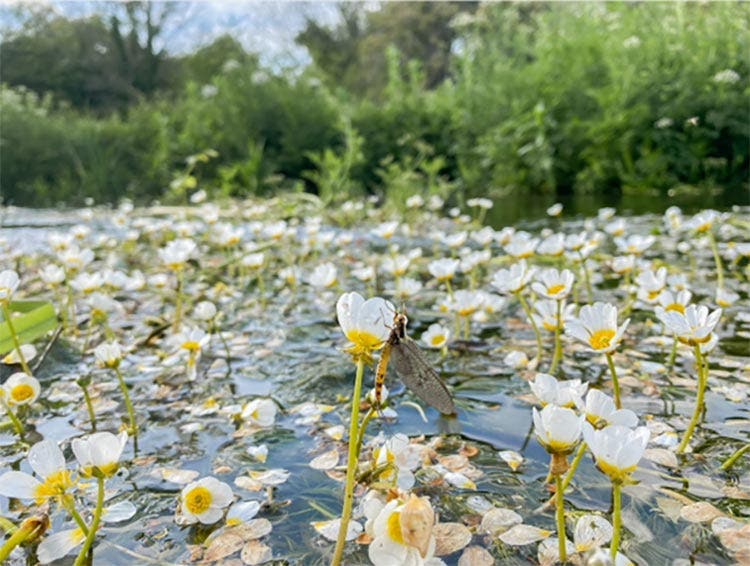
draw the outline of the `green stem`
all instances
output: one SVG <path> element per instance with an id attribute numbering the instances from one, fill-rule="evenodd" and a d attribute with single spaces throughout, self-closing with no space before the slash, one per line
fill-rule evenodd
<path id="1" fill-rule="evenodd" d="M 683 438 L 677 449 L 678 454 L 684 453 L 688 445 L 697 424 L 700 418 L 704 403 L 704 399 L 707 377 L 704 366 L 702 354 L 700 350 L 700 344 L 695 344 L 694 349 L 698 379 L 698 390 L 695 409 L 693 415 Z"/>
<path id="2" fill-rule="evenodd" d="M 359 429 L 359 432 L 357 442 L 357 454 L 361 454 L 361 447 L 362 447 L 367 426 L 372 418 L 378 411 L 374 407 L 370 407 L 370 408 L 363 419 Z"/>
<path id="3" fill-rule="evenodd" d="M 532 315 L 529 305 L 519 290 L 515 294 L 519 301 L 534 331 L 536 339 L 537 345 L 536 365 L 538 366 L 541 359 L 542 351 L 542 338 L 538 327 Z"/>
<path id="4" fill-rule="evenodd" d="M 716 267 L 718 281 L 717 282 L 719 289 L 723 289 L 723 267 L 719 253 L 717 244 L 713 232 L 709 231 L 708 233 L 710 245 L 712 250 Z"/>
<path id="5" fill-rule="evenodd" d="M 128 389 L 119 367 L 114 367 L 115 372 L 123 395 L 130 421 L 130 435 L 133 436 L 137 435 L 138 429 L 134 409 L 130 397 Z"/>
<path id="6" fill-rule="evenodd" d="M 84 397 L 85 402 L 89 416 L 92 430 L 92 432 L 96 432 L 96 420 L 95 413 L 90 395 L 88 391 L 87 386 L 83 383 L 79 381 L 78 384 L 82 389 Z"/>
<path id="7" fill-rule="evenodd" d="M 21 440 L 24 440 L 24 435 L 25 433 L 23 425 L 14 412 L 5 400 L 4 396 L 0 396 L 0 402 L 5 410 L 15 429 Z"/>
<path id="8" fill-rule="evenodd" d="M 554 335 L 554 352 L 552 362 L 549 371 L 550 375 L 554 375 L 562 358 L 562 349 L 560 333 L 562 322 L 561 318 L 562 302 L 561 300 L 557 300 L 557 310 L 556 325 Z"/>
<path id="9" fill-rule="evenodd" d="M 345 490 L 341 521 L 333 559 L 332 566 L 339 566 L 342 561 L 347 532 L 353 504 L 353 495 L 355 484 L 355 478 L 358 462 L 358 445 L 357 441 L 359 437 L 359 409 L 364 369 L 364 361 L 361 357 L 357 363 L 354 391 L 352 398 L 349 438 L 349 444 Z"/>
<path id="10" fill-rule="evenodd" d="M 620 396 L 620 391 L 618 379 L 616 371 L 614 364 L 613 357 L 611 353 L 606 353 L 606 355 L 610 371 L 613 381 L 614 395 L 614 399 L 615 405 L 618 410 L 622 408 Z"/>
<path id="11" fill-rule="evenodd" d="M 13 324 L 7 301 L 3 301 L 1 305 L 3 315 L 11 336 L 15 349 L 24 372 L 31 377 L 32 374 L 23 354 L 20 343 Z"/>
<path id="12" fill-rule="evenodd" d="M 177 278 L 176 299 L 173 327 L 175 331 L 179 331 L 182 317 L 183 293 L 183 270 L 179 269 L 176 274 Z"/>
<path id="13" fill-rule="evenodd" d="M 621 486 L 619 482 L 613 482 L 612 486 L 613 504 L 613 534 L 610 548 L 612 561 L 614 562 L 618 552 L 620 542 L 621 532 Z"/>
<path id="14" fill-rule="evenodd" d="M 580 443 L 578 450 L 568 470 L 562 483 L 562 492 L 564 492 L 567 488 L 571 482 L 576 471 L 585 453 L 588 445 L 584 442 Z"/>
<path id="15" fill-rule="evenodd" d="M 583 271 L 588 297 L 589 302 L 592 302 L 593 298 L 593 292 L 589 274 L 586 265 L 586 259 L 583 255 L 579 249 L 579 255 L 581 259 L 581 267 Z"/>
<path id="16" fill-rule="evenodd" d="M 671 372 L 674 368 L 678 346 L 678 340 L 675 334 L 673 341 L 673 343 L 668 363 L 668 371 Z"/>
<path id="17" fill-rule="evenodd" d="M 556 513 L 560 562 L 564 563 L 567 561 L 566 546 L 565 521 L 564 510 L 564 492 L 562 474 L 555 475 L 556 485 Z"/>
<path id="18" fill-rule="evenodd" d="M 100 476 L 97 480 L 98 484 L 96 508 L 95 509 L 93 519 L 83 546 L 73 566 L 82 566 L 93 544 L 100 522 L 103 509 L 104 499 L 104 478 Z"/>
<path id="19" fill-rule="evenodd" d="M 721 470 L 725 471 L 729 470 L 744 453 L 750 450 L 750 443 L 745 445 L 733 453 L 721 466 Z"/>
<path id="20" fill-rule="evenodd" d="M 5 543 L 0 548 L 0 563 L 5 563 L 11 553 L 18 545 L 22 544 L 25 540 L 34 535 L 38 528 L 22 528 L 17 529 Z"/>
<path id="21" fill-rule="evenodd" d="M 445 279 L 445 283 L 448 295 L 452 301 L 454 296 L 452 286 L 449 279 Z"/>
<path id="22" fill-rule="evenodd" d="M 78 526 L 84 534 L 84 535 L 88 535 L 89 529 L 85 522 L 75 508 L 73 497 L 68 494 L 64 494 L 61 499 L 61 504 L 65 510 L 69 513 Z"/>

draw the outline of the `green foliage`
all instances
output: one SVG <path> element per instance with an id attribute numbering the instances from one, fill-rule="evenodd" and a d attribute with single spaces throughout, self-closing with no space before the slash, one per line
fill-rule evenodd
<path id="1" fill-rule="evenodd" d="M 573 194 L 584 199 L 589 193 L 660 194 L 690 186 L 707 192 L 719 186 L 746 200 L 750 163 L 750 57 L 750 5 L 739 3 L 488 3 L 479 5 L 387 3 L 376 13 L 345 4 L 342 24 L 330 30 L 311 22 L 298 39 L 309 48 L 316 65 L 301 72 L 269 71 L 227 36 L 177 60 L 156 52 L 145 33 L 126 41 L 150 14 L 147 4 L 118 8 L 115 20 L 40 18 L 2 41 L 3 80 L 30 86 L 1 89 L 3 111 L 0 115 L 0 177 L 4 201 L 29 205 L 79 204 L 87 197 L 109 202 L 127 196 L 141 202 L 164 197 L 181 201 L 199 187 L 218 197 L 269 194 L 280 188 L 317 192 L 325 203 L 339 202 L 356 195 L 379 194 L 399 208 L 412 193 L 438 194 L 458 204 L 475 195 Z M 218 155 L 186 170 L 186 159 L 210 148 Z M 99 40 L 107 45 L 97 60 L 90 46 Z M 110 89 L 92 98 L 97 79 Z M 157 25 L 166 14 L 152 13 Z M 116 115 L 104 108 L 122 108 Z M 52 62 L 57 48 L 63 56 Z"/>

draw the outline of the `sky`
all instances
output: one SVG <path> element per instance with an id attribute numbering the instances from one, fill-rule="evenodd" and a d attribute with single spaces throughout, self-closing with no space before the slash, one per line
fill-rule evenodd
<path id="1" fill-rule="evenodd" d="M 263 1 L 241 1 L 193 0 L 175 2 L 177 9 L 164 36 L 164 47 L 173 54 L 185 53 L 210 42 L 219 35 L 229 33 L 242 42 L 246 49 L 260 54 L 263 62 L 275 66 L 290 66 L 308 63 L 309 57 L 305 49 L 294 42 L 295 36 L 304 28 L 308 17 L 324 25 L 334 25 L 338 20 L 337 2 Z M 68 17 L 80 17 L 89 15 L 107 8 L 107 3 L 100 1 L 57 1 L 47 2 L 24 2 L 24 4 L 46 5 Z M 12 27 L 17 22 L 11 8 L 20 3 L 6 0 L 0 0 L 0 20 L 4 27 Z"/>

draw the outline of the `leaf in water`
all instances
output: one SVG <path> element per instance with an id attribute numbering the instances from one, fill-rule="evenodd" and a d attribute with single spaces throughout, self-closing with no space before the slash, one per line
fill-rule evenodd
<path id="1" fill-rule="evenodd" d="M 265 444 L 258 446 L 251 446 L 247 448 L 247 453 L 253 458 L 257 461 L 261 463 L 265 463 L 268 455 L 268 448 Z"/>
<path id="2" fill-rule="evenodd" d="M 645 450 L 643 457 L 667 468 L 674 468 L 678 467 L 678 461 L 675 453 L 664 448 L 650 448 Z"/>
<path id="3" fill-rule="evenodd" d="M 58 318 L 52 303 L 48 301 L 12 301 L 9 305 L 10 313 L 21 313 L 12 317 L 13 325 L 20 343 L 25 344 L 32 342 L 58 326 Z M 3 319 L 0 323 L 0 355 L 4 355 L 14 349 L 14 343 L 7 323 Z"/>
<path id="4" fill-rule="evenodd" d="M 265 563 L 273 559 L 273 553 L 270 547 L 259 541 L 255 540 L 247 543 L 243 548 L 241 554 L 241 559 L 244 564 L 251 566 Z"/>
<path id="5" fill-rule="evenodd" d="M 669 519 L 676 522 L 680 517 L 680 513 L 683 506 L 680 502 L 672 498 L 666 497 L 657 497 L 656 501 L 659 508 Z"/>
<path id="6" fill-rule="evenodd" d="M 203 561 L 215 561 L 220 560 L 238 551 L 243 548 L 247 541 L 237 527 L 233 527 L 226 530 L 211 540 L 207 549 L 203 557 Z"/>
<path id="7" fill-rule="evenodd" d="M 341 440 L 344 435 L 345 429 L 343 425 L 335 425 L 324 430 L 324 433 L 334 440 Z"/>
<path id="8" fill-rule="evenodd" d="M 465 547 L 471 542 L 472 534 L 466 526 L 460 523 L 440 523 L 435 525 L 432 532 L 436 539 L 435 556 L 443 556 L 451 554 Z"/>
<path id="9" fill-rule="evenodd" d="M 722 498 L 723 494 L 721 490 L 713 480 L 707 476 L 699 474 L 689 473 L 685 473 L 684 476 L 687 481 L 689 481 L 688 492 L 695 497 L 717 499 Z"/>
<path id="10" fill-rule="evenodd" d="M 339 460 L 339 454 L 337 449 L 333 449 L 318 456 L 311 461 L 309 465 L 312 468 L 318 470 L 328 470 L 334 468 L 337 464 Z"/>
<path id="11" fill-rule="evenodd" d="M 511 546 L 520 546 L 530 544 L 544 539 L 550 536 L 552 532 L 529 525 L 519 524 L 499 536 L 500 540 L 504 543 Z"/>
<path id="12" fill-rule="evenodd" d="M 684 506 L 680 511 L 680 515 L 684 520 L 695 523 L 709 522 L 723 515 L 723 512 L 710 503 L 701 501 L 693 504 Z"/>
<path id="13" fill-rule="evenodd" d="M 133 517 L 137 510 L 135 505 L 129 501 L 121 501 L 104 509 L 101 520 L 106 523 L 112 523 L 125 521 Z"/>
<path id="14" fill-rule="evenodd" d="M 341 519 L 337 518 L 329 521 L 320 521 L 311 523 L 317 532 L 329 541 L 336 541 L 340 527 Z M 363 527 L 360 523 L 350 520 L 347 529 L 346 541 L 351 541 L 357 538 L 363 531 Z"/>
<path id="15" fill-rule="evenodd" d="M 495 562 L 491 554 L 484 548 L 477 546 L 470 546 L 465 549 L 458 561 L 458 566 L 493 566 Z"/>
<path id="16" fill-rule="evenodd" d="M 506 508 L 494 508 L 487 512 L 482 519 L 480 527 L 480 532 L 487 533 L 493 536 L 497 536 L 514 526 L 519 525 L 523 522 L 523 518 L 516 512 Z"/>
<path id="17" fill-rule="evenodd" d="M 711 525 L 712 530 L 719 538 L 722 544 L 729 550 L 736 553 L 741 553 L 744 555 L 750 553 L 750 524 L 745 524 L 727 517 L 719 517 L 714 519 Z"/>

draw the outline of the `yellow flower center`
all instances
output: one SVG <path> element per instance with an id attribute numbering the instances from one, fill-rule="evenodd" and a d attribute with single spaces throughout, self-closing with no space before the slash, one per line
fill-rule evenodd
<path id="1" fill-rule="evenodd" d="M 81 473 L 86 477 L 95 477 L 96 475 L 95 470 L 98 470 L 100 474 L 106 477 L 110 477 L 114 475 L 120 467 L 118 461 L 109 463 L 97 466 L 89 466 L 81 469 Z"/>
<path id="2" fill-rule="evenodd" d="M 557 325 L 553 323 L 546 320 L 544 320 L 542 324 L 544 328 L 548 331 L 552 332 L 556 330 L 557 326 Z"/>
<path id="3" fill-rule="evenodd" d="M 32 386 L 26 383 L 21 384 L 17 385 L 11 390 L 10 395 L 13 402 L 18 403 L 23 403 L 33 398 L 35 394 L 34 390 Z"/>
<path id="4" fill-rule="evenodd" d="M 534 250 L 529 250 L 516 255 L 517 258 L 521 258 L 521 259 L 530 257 L 534 254 Z"/>
<path id="5" fill-rule="evenodd" d="M 445 336 L 441 335 L 436 335 L 431 338 L 431 345 L 437 347 L 442 346 L 445 341 Z"/>
<path id="6" fill-rule="evenodd" d="M 589 342 L 592 348 L 596 350 L 602 350 L 607 348 L 611 345 L 611 341 L 617 332 L 611 329 L 603 329 L 595 331 L 590 337 Z"/>
<path id="7" fill-rule="evenodd" d="M 200 344 L 196 341 L 187 341 L 182 344 L 182 348 L 187 350 L 191 352 L 195 352 L 200 350 Z"/>
<path id="8" fill-rule="evenodd" d="M 621 469 L 610 463 L 601 460 L 597 462 L 597 467 L 612 480 L 621 482 L 626 479 L 631 473 L 635 471 L 637 466 L 632 466 L 628 468 Z"/>
<path id="9" fill-rule="evenodd" d="M 400 513 L 394 511 L 389 517 L 387 521 L 387 532 L 390 539 L 399 544 L 404 545 L 405 543 L 403 538 L 400 520 Z"/>
<path id="10" fill-rule="evenodd" d="M 353 350 L 359 352 L 367 352 L 378 349 L 383 345 L 383 341 L 372 333 L 355 329 L 350 331 L 346 335 L 347 339 L 353 343 Z"/>
<path id="11" fill-rule="evenodd" d="M 471 316 L 473 314 L 478 310 L 477 307 L 471 306 L 466 308 L 460 309 L 457 312 L 460 316 L 467 317 Z"/>
<path id="12" fill-rule="evenodd" d="M 38 504 L 42 503 L 48 498 L 63 495 L 69 489 L 73 487 L 73 482 L 67 470 L 61 470 L 51 474 L 45 478 L 44 482 L 36 488 L 34 495 Z"/>
<path id="13" fill-rule="evenodd" d="M 550 286 L 547 290 L 548 295 L 554 295 L 559 293 L 565 289 L 565 285 L 563 284 L 556 284 L 558 285 L 554 285 Z"/>
<path id="14" fill-rule="evenodd" d="M 706 222 L 696 228 L 696 232 L 701 233 L 706 232 L 710 229 L 712 225 L 711 222 Z"/>
<path id="15" fill-rule="evenodd" d="M 452 279 L 453 278 L 453 274 L 445 274 L 436 277 L 437 281 L 442 282 L 448 281 Z"/>
<path id="16" fill-rule="evenodd" d="M 667 311 L 675 311 L 680 313 L 683 314 L 685 313 L 685 307 L 683 304 L 679 303 L 673 303 L 664 308 Z"/>
<path id="17" fill-rule="evenodd" d="M 192 515 L 199 515 L 207 511 L 210 507 L 213 499 L 210 491 L 204 487 L 200 486 L 191 490 L 185 497 L 185 507 Z"/>
<path id="18" fill-rule="evenodd" d="M 661 289 L 654 291 L 650 291 L 648 294 L 648 299 L 651 300 L 655 300 L 661 293 Z"/>

